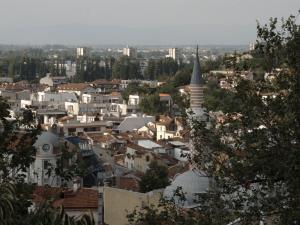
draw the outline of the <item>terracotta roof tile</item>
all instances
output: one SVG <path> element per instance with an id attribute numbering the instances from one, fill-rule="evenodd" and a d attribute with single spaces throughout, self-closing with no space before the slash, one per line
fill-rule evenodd
<path id="1" fill-rule="evenodd" d="M 159 93 L 159 97 L 170 97 L 170 94 L 164 93 Z"/>
<path id="2" fill-rule="evenodd" d="M 168 167 L 168 177 L 171 178 L 175 177 L 175 175 L 180 174 L 189 170 L 189 164 L 187 163 L 183 164 L 177 164 L 173 166 Z"/>
<path id="3" fill-rule="evenodd" d="M 117 182 L 117 186 L 118 188 L 127 190 L 138 191 L 139 189 L 139 183 L 137 179 L 132 177 L 118 177 Z"/>
<path id="4" fill-rule="evenodd" d="M 88 138 L 89 137 L 94 141 L 100 143 L 106 143 L 110 141 L 115 140 L 116 138 L 110 134 L 88 134 Z"/>
<path id="5" fill-rule="evenodd" d="M 72 192 L 68 194 L 65 194 L 63 199 L 59 199 L 53 202 L 53 206 L 55 207 L 64 206 L 65 209 L 72 209 L 76 210 L 81 209 L 97 209 L 98 207 L 98 191 L 93 189 L 85 188 L 81 188 L 76 192 Z"/>
<path id="6" fill-rule="evenodd" d="M 60 90 L 65 90 L 80 91 L 88 87 L 89 85 L 90 87 L 90 84 L 84 83 L 67 83 L 69 84 L 65 84 L 59 85 L 57 89 Z"/>
<path id="7" fill-rule="evenodd" d="M 56 207 L 64 206 L 65 209 L 77 210 L 88 209 L 97 209 L 98 207 L 98 191 L 93 189 L 87 188 L 81 188 L 75 192 L 72 190 L 65 190 L 61 188 L 53 187 L 49 187 L 37 186 L 33 193 L 33 200 L 35 203 L 39 203 L 48 199 L 54 198 L 56 200 L 53 200 L 52 204 L 55 208 Z"/>

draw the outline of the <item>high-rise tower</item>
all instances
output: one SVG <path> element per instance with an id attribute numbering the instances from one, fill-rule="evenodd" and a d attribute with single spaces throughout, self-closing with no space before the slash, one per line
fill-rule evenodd
<path id="1" fill-rule="evenodd" d="M 204 99 L 203 89 L 204 83 L 201 73 L 200 69 L 200 65 L 198 51 L 198 47 L 197 45 L 196 59 L 195 57 L 192 75 L 190 85 L 190 108 L 195 116 L 198 117 L 202 117 L 204 114 L 204 109 L 203 105 Z"/>

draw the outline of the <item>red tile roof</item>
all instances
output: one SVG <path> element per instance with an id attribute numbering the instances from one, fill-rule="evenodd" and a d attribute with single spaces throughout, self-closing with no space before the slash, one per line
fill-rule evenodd
<path id="1" fill-rule="evenodd" d="M 139 189 L 139 183 L 137 179 L 132 177 L 119 177 L 117 180 L 117 187 L 121 189 L 136 191 L 140 190 Z"/>
<path id="2" fill-rule="evenodd" d="M 76 192 L 65 193 L 63 199 L 60 199 L 53 202 L 53 206 L 55 207 L 64 206 L 65 209 L 79 210 L 80 209 L 97 209 L 98 207 L 98 191 L 93 189 L 87 188 L 81 188 Z"/>
<path id="3" fill-rule="evenodd" d="M 98 191 L 93 189 L 87 188 L 81 188 L 75 192 L 72 190 L 65 190 L 61 188 L 55 187 L 49 187 L 37 186 L 33 193 L 33 202 L 38 203 L 39 203 L 48 199 L 54 199 L 52 203 L 53 206 L 56 207 L 64 206 L 65 209 L 77 210 L 88 209 L 97 209 L 98 207 Z"/>
<path id="4" fill-rule="evenodd" d="M 89 86 L 90 86 L 89 84 L 85 83 L 67 83 L 69 84 L 65 84 L 59 85 L 57 89 L 60 90 L 67 90 L 76 91 L 80 91 L 88 87 Z"/>
<path id="5" fill-rule="evenodd" d="M 119 84 L 122 82 L 119 80 L 111 80 L 111 81 L 104 79 L 100 79 L 96 80 L 90 83 L 98 85 L 104 84 L 103 85 L 109 84 L 112 85 Z"/>
<path id="6" fill-rule="evenodd" d="M 164 93 L 159 93 L 159 96 L 162 97 L 170 97 L 170 94 Z"/>

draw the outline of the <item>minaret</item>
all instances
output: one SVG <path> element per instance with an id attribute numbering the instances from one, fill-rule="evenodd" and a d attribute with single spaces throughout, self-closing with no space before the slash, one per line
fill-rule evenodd
<path id="1" fill-rule="evenodd" d="M 190 85 L 190 108 L 193 112 L 193 116 L 200 118 L 204 115 L 204 109 L 203 105 L 204 99 L 203 90 L 204 82 L 201 73 L 200 69 L 200 65 L 198 51 L 198 47 L 197 45 L 196 59 L 195 57 L 192 75 Z"/>

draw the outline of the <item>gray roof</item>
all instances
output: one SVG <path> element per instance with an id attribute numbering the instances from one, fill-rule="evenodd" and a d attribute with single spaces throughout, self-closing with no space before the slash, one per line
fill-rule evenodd
<path id="1" fill-rule="evenodd" d="M 122 132 L 133 131 L 134 129 L 138 129 L 144 126 L 149 122 L 153 122 L 155 121 L 155 117 L 153 116 L 140 116 L 138 117 L 132 116 L 130 117 L 126 117 L 120 124 L 118 128 L 119 131 Z"/>
<path id="2" fill-rule="evenodd" d="M 175 198 L 175 203 L 184 208 L 192 208 L 200 204 L 194 201 L 198 200 L 197 199 L 197 194 L 206 193 L 209 191 L 210 185 L 210 178 L 203 173 L 204 172 L 199 171 L 196 169 L 192 169 L 176 176 L 171 185 L 166 187 L 164 191 L 164 198 L 169 199 Z M 182 202 L 173 195 L 178 188 L 181 187 L 183 192 L 185 196 L 185 200 Z"/>
<path id="3" fill-rule="evenodd" d="M 194 60 L 194 64 L 191 80 L 190 84 L 197 85 L 203 85 L 204 83 L 201 73 L 200 69 L 200 65 L 198 51 L 198 45 L 197 47 L 196 58 Z"/>

